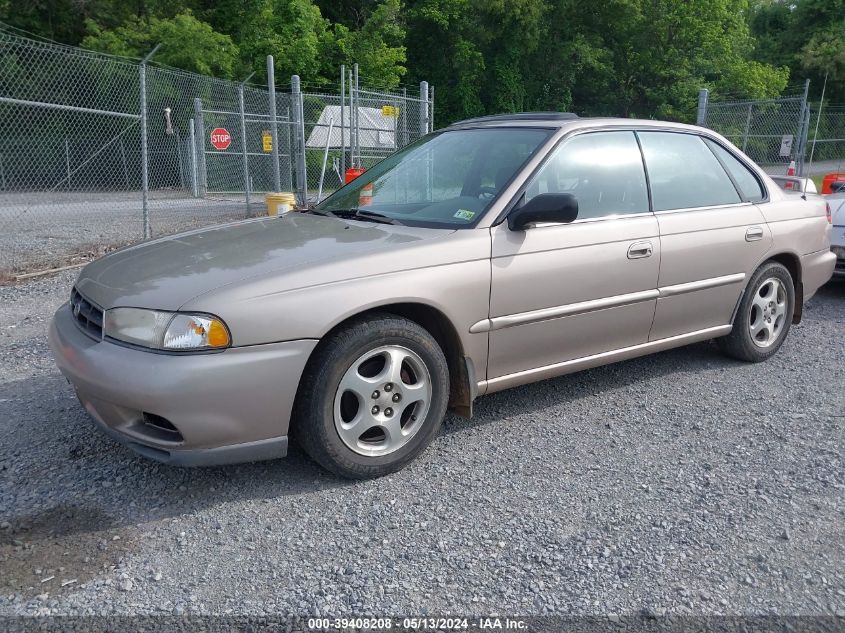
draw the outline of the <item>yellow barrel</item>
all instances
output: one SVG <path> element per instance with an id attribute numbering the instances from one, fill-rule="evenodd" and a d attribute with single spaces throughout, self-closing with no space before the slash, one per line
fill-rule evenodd
<path id="1" fill-rule="evenodd" d="M 290 192 L 268 192 L 265 196 L 268 216 L 276 216 L 285 213 L 294 209 L 296 202 L 294 194 Z"/>

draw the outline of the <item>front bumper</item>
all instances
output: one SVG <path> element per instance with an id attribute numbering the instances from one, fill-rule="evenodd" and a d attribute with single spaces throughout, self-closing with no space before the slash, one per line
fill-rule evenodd
<path id="1" fill-rule="evenodd" d="M 229 349 L 221 352 L 194 354 L 166 354 L 136 349 L 90 338 L 76 325 L 66 303 L 56 312 L 49 333 L 50 346 L 59 369 L 73 385 L 83 406 L 108 434 L 144 456 L 175 465 L 189 466 L 226 464 L 283 457 L 287 450 L 287 431 L 299 379 L 317 340 L 301 340 Z"/>

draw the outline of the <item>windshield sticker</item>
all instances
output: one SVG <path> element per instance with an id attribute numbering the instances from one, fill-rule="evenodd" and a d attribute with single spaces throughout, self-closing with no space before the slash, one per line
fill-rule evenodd
<path id="1" fill-rule="evenodd" d="M 475 213 L 471 211 L 463 209 L 459 209 L 454 215 L 453 217 L 469 221 L 474 217 Z"/>

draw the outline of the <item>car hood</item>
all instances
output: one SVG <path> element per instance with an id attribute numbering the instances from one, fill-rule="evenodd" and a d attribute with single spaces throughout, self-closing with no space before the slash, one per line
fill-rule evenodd
<path id="1" fill-rule="evenodd" d="M 338 263 L 338 271 L 347 270 L 344 265 L 356 257 L 374 250 L 396 249 L 452 233 L 450 229 L 431 229 L 346 220 L 310 214 L 291 213 L 282 217 L 248 220 L 158 239 L 117 251 L 85 266 L 77 282 L 77 289 L 91 300 L 106 309 L 116 306 L 132 306 L 175 311 L 193 298 L 226 285 L 257 276 L 294 270 L 331 260 Z"/>

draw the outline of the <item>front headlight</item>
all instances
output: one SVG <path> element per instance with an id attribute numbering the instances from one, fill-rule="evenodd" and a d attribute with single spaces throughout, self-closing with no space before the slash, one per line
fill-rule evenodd
<path id="1" fill-rule="evenodd" d="M 104 336 L 117 340 L 154 349 L 183 351 L 226 348 L 230 345 L 231 340 L 228 329 L 221 320 L 211 315 L 189 314 L 120 307 L 105 311 Z"/>

